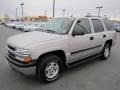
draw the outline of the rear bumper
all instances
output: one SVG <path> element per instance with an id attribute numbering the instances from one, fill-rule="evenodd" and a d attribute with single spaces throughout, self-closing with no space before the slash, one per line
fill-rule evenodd
<path id="1" fill-rule="evenodd" d="M 19 72 L 25 75 L 32 75 L 32 76 L 36 74 L 36 60 L 32 60 L 31 62 L 26 64 L 26 63 L 21 62 L 16 59 L 14 59 L 8 55 L 5 55 L 6 58 L 10 67 L 14 70 Z"/>

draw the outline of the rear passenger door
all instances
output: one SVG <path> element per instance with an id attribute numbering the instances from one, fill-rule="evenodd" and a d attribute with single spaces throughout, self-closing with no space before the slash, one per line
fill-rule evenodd
<path id="1" fill-rule="evenodd" d="M 93 27 L 94 31 L 93 35 L 94 39 L 95 42 L 93 42 L 97 45 L 95 46 L 98 47 L 95 52 L 97 53 L 101 52 L 102 49 L 105 42 L 105 39 L 103 38 L 106 38 L 106 34 L 105 33 L 103 24 L 101 20 L 97 19 L 91 19 L 91 20 Z"/>

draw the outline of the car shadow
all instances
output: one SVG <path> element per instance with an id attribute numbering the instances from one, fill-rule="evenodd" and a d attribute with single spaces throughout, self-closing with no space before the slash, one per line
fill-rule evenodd
<path id="1" fill-rule="evenodd" d="M 70 68 L 65 68 L 63 72 L 62 77 L 59 78 L 58 81 L 64 77 L 65 75 L 65 77 L 69 75 L 71 75 L 71 73 L 77 73 L 77 72 L 87 68 L 89 68 L 89 67 L 101 62 L 99 58 L 95 58 L 95 59 L 89 61 L 85 63 L 80 64 Z M 37 77 L 32 75 L 33 76 L 29 75 L 25 75 L 19 72 L 16 72 L 14 73 L 18 75 L 14 75 L 16 76 L 20 75 L 18 76 L 22 77 L 22 79 L 26 82 L 28 82 L 32 84 L 33 86 L 33 84 L 36 85 L 41 85 L 39 84 L 44 85 L 44 83 L 40 80 L 37 79 Z M 49 84 L 50 84 L 50 83 L 49 82 Z"/>

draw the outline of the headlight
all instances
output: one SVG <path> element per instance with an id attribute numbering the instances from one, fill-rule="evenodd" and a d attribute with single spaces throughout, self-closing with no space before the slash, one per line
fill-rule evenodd
<path id="1" fill-rule="evenodd" d="M 16 48 L 16 53 L 23 55 L 28 55 L 29 57 L 30 53 L 29 50 L 20 48 Z"/>
<path id="2" fill-rule="evenodd" d="M 29 50 L 20 48 L 18 48 L 17 47 L 16 52 L 18 55 L 16 55 L 16 59 L 26 63 L 30 62 L 32 59 L 30 55 L 30 54 Z"/>

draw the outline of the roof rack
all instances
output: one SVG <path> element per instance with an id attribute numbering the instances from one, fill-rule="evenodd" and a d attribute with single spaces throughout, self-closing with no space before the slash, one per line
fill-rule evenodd
<path id="1" fill-rule="evenodd" d="M 101 16 L 98 17 L 98 16 L 87 15 L 84 17 L 96 17 L 100 18 Z"/>

